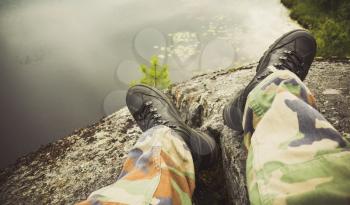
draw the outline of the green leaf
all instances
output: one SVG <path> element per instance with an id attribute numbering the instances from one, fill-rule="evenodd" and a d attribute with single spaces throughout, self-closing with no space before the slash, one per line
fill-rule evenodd
<path id="1" fill-rule="evenodd" d="M 153 86 L 159 89 L 165 89 L 169 87 L 171 83 L 170 79 L 169 78 L 168 65 L 164 64 L 165 65 L 159 65 L 158 62 L 158 58 L 157 56 L 153 56 L 150 60 L 150 66 L 148 67 L 145 65 L 140 65 L 139 69 L 142 73 L 143 75 L 139 82 L 146 85 Z M 138 82 L 137 80 L 133 80 L 130 84 L 131 86 L 137 83 Z"/>

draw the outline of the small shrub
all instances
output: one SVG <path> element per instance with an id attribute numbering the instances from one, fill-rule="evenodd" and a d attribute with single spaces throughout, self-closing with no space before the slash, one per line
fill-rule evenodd
<path id="1" fill-rule="evenodd" d="M 326 19 L 325 22 L 324 22 L 320 24 L 318 29 L 314 31 L 315 36 L 318 44 L 318 54 L 322 56 L 328 57 L 332 56 L 345 57 L 350 51 L 350 38 L 349 33 L 344 30 L 342 25 L 338 23 L 331 19 Z"/>
<path id="2" fill-rule="evenodd" d="M 169 87 L 171 83 L 169 76 L 168 65 L 164 64 L 165 65 L 159 65 L 158 62 L 158 58 L 155 56 L 153 56 L 150 61 L 150 68 L 145 65 L 140 65 L 139 70 L 142 72 L 143 76 L 139 81 L 135 80 L 136 81 L 131 82 L 131 86 L 139 83 L 147 85 L 152 86 L 159 89 L 165 89 Z"/>
<path id="3" fill-rule="evenodd" d="M 318 51 L 317 55 L 325 57 L 335 56 L 340 57 L 350 57 L 350 0 L 281 0 L 282 3 L 291 10 L 290 16 L 298 22 L 303 27 L 310 30 L 314 35 L 318 44 Z"/>

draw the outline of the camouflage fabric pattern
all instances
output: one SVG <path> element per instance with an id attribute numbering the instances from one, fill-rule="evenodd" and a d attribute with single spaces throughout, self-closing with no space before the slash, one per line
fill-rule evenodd
<path id="1" fill-rule="evenodd" d="M 93 192 L 86 201 L 79 203 L 79 205 L 115 205 L 119 204 L 146 205 L 152 204 L 157 205 L 184 204 L 192 204 L 191 199 L 195 186 L 195 181 L 194 166 L 191 154 L 187 146 L 180 136 L 174 131 L 166 126 L 160 125 L 147 130 L 140 138 L 128 155 L 128 157 L 124 164 L 122 171 L 117 181 L 113 184 Z"/>
<path id="2" fill-rule="evenodd" d="M 338 204 L 350 204 L 350 145 L 315 108 L 315 99 L 307 88 L 294 73 L 287 71 L 276 71 L 265 79 L 249 94 L 246 105 L 243 123 L 245 144 L 248 149 L 247 170 L 247 182 L 250 201 L 252 205 L 269 205 Z"/>

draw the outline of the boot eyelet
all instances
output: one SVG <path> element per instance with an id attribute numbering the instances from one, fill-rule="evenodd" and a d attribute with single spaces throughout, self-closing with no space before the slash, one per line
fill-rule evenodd
<path id="1" fill-rule="evenodd" d="M 278 58 L 281 60 L 286 60 L 288 58 L 284 56 L 282 56 Z"/>
<path id="2" fill-rule="evenodd" d="M 152 101 L 148 101 L 144 104 L 147 106 L 152 105 L 154 103 Z"/>

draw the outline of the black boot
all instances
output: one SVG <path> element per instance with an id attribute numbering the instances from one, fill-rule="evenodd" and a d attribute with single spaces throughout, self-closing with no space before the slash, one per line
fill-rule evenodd
<path id="1" fill-rule="evenodd" d="M 168 97 L 163 93 L 155 88 L 144 85 L 137 85 L 130 88 L 128 91 L 126 99 L 126 103 L 130 112 L 143 132 L 157 125 L 164 125 L 169 127 L 176 131 L 183 139 L 190 149 L 194 162 L 196 170 L 199 170 L 210 166 L 217 162 L 218 153 L 217 146 L 214 139 L 207 135 L 196 131 L 185 124 L 182 120 L 177 110 Z"/>
<path id="2" fill-rule="evenodd" d="M 252 81 L 247 86 L 233 101 L 226 105 L 223 112 L 224 124 L 235 130 L 242 132 L 243 130 L 242 123 L 244 110 L 248 94 L 265 78 L 276 70 L 289 70 L 296 74 L 301 80 L 304 80 L 308 72 L 316 53 L 316 41 L 307 31 L 298 29 L 285 34 L 273 43 L 260 59 L 257 67 L 256 74 Z"/>

